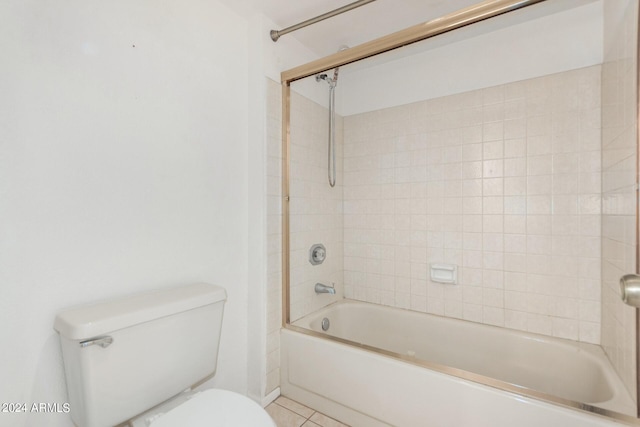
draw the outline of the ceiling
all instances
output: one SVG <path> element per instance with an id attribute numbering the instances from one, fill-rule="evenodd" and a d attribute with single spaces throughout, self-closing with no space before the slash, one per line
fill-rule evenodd
<path id="1" fill-rule="evenodd" d="M 358 8 L 283 36 L 295 38 L 317 55 L 321 57 L 335 53 L 341 45 L 354 46 L 426 21 L 436 18 L 479 2 L 479 0 L 378 0 Z M 277 31 L 351 3 L 355 0 L 222 0 L 229 6 L 244 13 L 261 12 L 279 26 Z"/>

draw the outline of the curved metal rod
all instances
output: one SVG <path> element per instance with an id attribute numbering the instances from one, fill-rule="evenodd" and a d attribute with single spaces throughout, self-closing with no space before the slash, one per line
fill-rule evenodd
<path id="1" fill-rule="evenodd" d="M 276 43 L 281 36 L 332 17 L 343 13 L 364 5 L 372 2 L 376 0 L 360 0 L 315 17 L 281 30 L 271 30 L 270 33 L 271 39 Z"/>

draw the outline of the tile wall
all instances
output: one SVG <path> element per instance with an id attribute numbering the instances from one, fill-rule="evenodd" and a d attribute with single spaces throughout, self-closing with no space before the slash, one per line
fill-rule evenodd
<path id="1" fill-rule="evenodd" d="M 636 310 L 621 303 L 618 281 L 621 275 L 636 272 L 636 217 L 637 125 L 637 44 L 636 35 L 638 11 L 636 1 L 629 1 L 622 23 L 605 19 L 605 34 L 611 35 L 612 40 L 605 40 L 610 48 L 606 49 L 602 77 L 602 126 L 603 171 L 602 282 L 602 344 L 607 354 L 632 395 L 636 397 L 636 355 L 635 348 Z M 623 2 L 605 2 L 605 16 L 610 17 Z"/>
<path id="2" fill-rule="evenodd" d="M 600 143 L 600 66 L 596 66 L 344 118 L 344 277 L 346 297 L 386 305 L 592 343 L 600 343 L 601 158 Z M 459 285 L 442 285 L 428 280 L 430 263 L 449 263 L 459 266 Z"/>
<path id="3" fill-rule="evenodd" d="M 295 320 L 343 297 L 343 234 L 342 201 L 343 196 L 342 151 L 343 119 L 338 115 L 336 119 L 336 144 L 337 182 L 333 189 L 328 185 L 327 168 L 328 109 L 291 90 L 291 140 L 290 221 L 291 321 Z M 280 352 L 279 333 L 282 315 L 282 126 L 281 84 L 267 78 L 267 120 L 266 124 L 267 144 L 267 185 L 268 270 L 266 394 L 279 387 L 279 368 Z M 327 259 L 322 265 L 314 266 L 308 262 L 309 248 L 316 243 L 324 244 L 327 251 Z M 316 281 L 329 285 L 335 283 L 336 295 L 315 295 L 314 288 Z"/>
<path id="4" fill-rule="evenodd" d="M 342 150 L 343 118 L 336 116 L 336 156 L 337 178 L 335 187 L 329 187 L 327 171 L 328 153 L 328 109 L 295 92 L 295 86 L 292 84 L 291 99 L 290 191 L 290 278 L 291 320 L 294 321 L 335 301 L 343 298 L 343 224 L 342 205 L 343 193 Z M 309 261 L 309 249 L 315 243 L 322 243 L 326 249 L 326 260 L 320 265 L 312 265 Z M 323 294 L 317 295 L 314 291 L 314 285 L 318 282 L 328 285 L 335 284 L 336 295 Z M 329 95 L 327 88 L 327 100 Z"/>

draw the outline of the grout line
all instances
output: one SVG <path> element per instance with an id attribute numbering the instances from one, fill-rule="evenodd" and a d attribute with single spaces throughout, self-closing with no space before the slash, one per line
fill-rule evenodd
<path id="1" fill-rule="evenodd" d="M 279 406 L 304 418 L 304 416 L 282 405 L 281 405 L 274 400 L 273 404 L 274 403 Z M 305 420 L 302 424 L 303 425 L 313 417 L 317 412 L 317 411 L 311 408 L 308 409 L 310 409 L 314 412 L 308 417 Z M 296 403 L 300 404 L 297 402 L 296 402 Z M 309 408 L 306 406 L 305 406 L 305 407 Z"/>

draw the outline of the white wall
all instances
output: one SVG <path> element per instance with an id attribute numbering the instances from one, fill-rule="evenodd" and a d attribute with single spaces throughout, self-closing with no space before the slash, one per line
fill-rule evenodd
<path id="1" fill-rule="evenodd" d="M 263 16 L 262 21 L 263 49 L 264 71 L 265 76 L 277 82 L 281 81 L 281 72 L 288 70 L 315 60 L 320 58 L 312 52 L 291 35 L 282 36 L 276 44 L 269 38 L 269 30 L 281 27 L 274 23 L 267 18 Z M 328 85 L 324 82 L 317 82 L 314 76 L 308 78 L 296 81 L 291 86 L 292 90 L 299 93 L 313 101 L 328 108 L 329 97 L 328 90 Z"/>
<path id="2" fill-rule="evenodd" d="M 318 58 L 293 37 L 283 37 L 276 44 L 269 38 L 269 30 L 278 26 L 265 16 L 250 9 L 239 10 L 249 21 L 249 100 L 250 128 L 248 157 L 249 169 L 249 308 L 248 317 L 249 325 L 247 369 L 249 378 L 248 395 L 264 405 L 277 396 L 279 380 L 279 331 L 281 323 L 281 233 L 281 169 L 280 154 L 281 136 L 279 84 L 281 72 Z M 316 88 L 316 97 L 328 98 L 327 87 Z"/>
<path id="3" fill-rule="evenodd" d="M 69 306 L 152 289 L 201 281 L 219 284 L 228 290 L 218 371 L 213 383 L 219 387 L 247 392 L 247 254 L 248 230 L 247 150 L 248 130 L 247 22 L 214 0 L 183 2 L 107 2 L 87 1 L 49 2 L 17 0 L 0 4 L 0 51 L 3 65 L 0 69 L 0 314 L 0 402 L 66 402 L 66 397 L 58 338 L 52 328 L 55 313 Z M 71 426 L 68 415 L 0 415 L 0 426 Z"/>
<path id="4" fill-rule="evenodd" d="M 602 63 L 602 3 L 598 1 L 581 1 L 564 0 L 553 2 L 547 2 L 473 25 L 405 49 L 417 50 L 418 54 L 406 56 L 400 51 L 389 54 L 391 58 L 402 57 L 390 61 L 383 56 L 343 67 L 341 71 L 337 102 L 339 114 L 346 116 L 469 91 L 594 65 Z M 564 10 L 577 4 L 583 5 Z"/>

